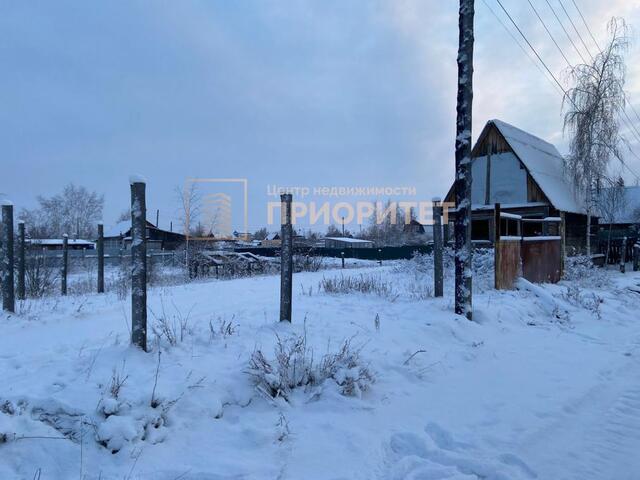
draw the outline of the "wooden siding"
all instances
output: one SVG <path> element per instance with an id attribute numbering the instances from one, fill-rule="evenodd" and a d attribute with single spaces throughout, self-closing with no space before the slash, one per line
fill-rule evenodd
<path id="1" fill-rule="evenodd" d="M 561 262 L 560 251 L 561 243 L 560 239 L 556 240 L 545 239 L 547 240 L 523 240 L 521 248 L 523 277 L 531 282 L 538 283 L 556 283 L 560 280 L 561 272 Z"/>
<path id="2" fill-rule="evenodd" d="M 521 272 L 521 243 L 518 238 L 517 240 L 500 240 L 495 245 L 495 264 L 494 268 L 495 280 L 495 289 L 510 290 L 514 288 L 515 281 Z"/>

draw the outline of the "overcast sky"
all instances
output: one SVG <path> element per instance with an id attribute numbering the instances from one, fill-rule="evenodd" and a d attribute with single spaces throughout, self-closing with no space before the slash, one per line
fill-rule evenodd
<path id="1" fill-rule="evenodd" d="M 421 199 L 445 194 L 453 177 L 457 32 L 457 0 L 318 0 L 158 2 L 124 1 L 4 1 L 0 7 L 0 101 L 1 189 L 20 207 L 34 207 L 37 194 L 52 195 L 70 181 L 105 194 L 105 223 L 110 224 L 128 204 L 128 176 L 137 172 L 148 180 L 148 209 L 159 209 L 163 228 L 176 213 L 175 187 L 189 178 L 248 178 L 250 231 L 266 223 L 267 185 L 320 186 L 415 186 Z M 562 137 L 561 96 L 518 47 L 481 0 L 476 1 L 476 39 L 474 93 L 474 139 L 488 119 L 499 118 L 557 144 L 564 154 L 567 140 Z M 501 0 L 559 79 L 566 64 L 524 0 Z M 600 44 L 604 43 L 606 20 L 613 15 L 624 16 L 632 27 L 640 28 L 640 2 L 635 0 L 576 0 Z M 640 68 L 638 38 L 629 52 L 627 92 L 640 113 Z M 532 0 L 573 64 L 580 59 L 543 0 Z M 562 0 L 592 53 L 595 47 L 570 0 Z M 565 25 L 579 48 L 584 49 L 564 16 Z M 628 164 L 640 173 L 640 162 L 628 155 Z M 500 14 L 496 0 L 485 0 Z M 560 11 L 558 0 L 549 0 Z M 625 171 L 628 183 L 635 179 Z"/>

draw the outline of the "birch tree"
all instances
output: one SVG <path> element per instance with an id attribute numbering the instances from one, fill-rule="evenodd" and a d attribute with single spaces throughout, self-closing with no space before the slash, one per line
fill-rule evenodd
<path id="1" fill-rule="evenodd" d="M 587 256 L 591 254 L 591 216 L 595 213 L 596 199 L 594 192 L 599 182 L 606 177 L 607 169 L 612 157 L 620 158 L 619 146 L 620 140 L 618 117 L 625 107 L 624 83 L 626 71 L 624 55 L 629 45 L 626 25 L 623 19 L 614 18 L 608 23 L 609 40 L 605 48 L 595 56 L 590 64 L 581 64 L 572 68 L 569 73 L 574 86 L 567 91 L 563 103 L 565 109 L 564 128 L 570 132 L 570 151 L 565 167 L 578 193 L 585 201 L 585 212 L 587 216 L 586 239 Z"/>
<path id="2" fill-rule="evenodd" d="M 472 272 L 471 268 L 472 256 L 471 229 L 471 135 L 473 91 L 472 87 L 473 69 L 474 23 L 474 0 L 460 0 L 459 17 L 459 47 L 457 60 L 458 68 L 457 115 L 456 129 L 455 156 L 456 174 L 454 182 L 456 209 L 454 228 L 455 244 L 455 312 L 472 320 Z"/>

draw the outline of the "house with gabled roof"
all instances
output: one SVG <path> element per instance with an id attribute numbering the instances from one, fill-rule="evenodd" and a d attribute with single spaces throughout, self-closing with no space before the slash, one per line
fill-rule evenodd
<path id="1" fill-rule="evenodd" d="M 584 248 L 587 220 L 583 200 L 564 173 L 564 159 L 553 144 L 500 120 L 495 119 L 487 122 L 472 150 L 472 238 L 476 241 L 493 241 L 494 228 L 493 221 L 495 204 L 500 203 L 502 212 L 520 215 L 525 220 L 522 224 L 524 236 L 559 234 L 559 232 L 547 232 L 546 228 L 556 228 L 552 222 L 541 222 L 546 218 L 564 218 L 566 246 L 580 249 Z M 445 198 L 446 202 L 455 203 L 453 185 Z M 450 221 L 455 217 L 455 209 L 449 208 Z M 592 221 L 595 232 L 598 219 L 592 215 Z"/>

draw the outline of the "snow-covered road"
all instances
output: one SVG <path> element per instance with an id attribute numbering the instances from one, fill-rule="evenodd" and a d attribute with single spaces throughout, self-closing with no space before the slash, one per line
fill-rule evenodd
<path id="1" fill-rule="evenodd" d="M 163 337 L 147 355 L 128 346 L 129 303 L 110 295 L 31 301 L 21 306 L 21 315 L 0 317 L 0 372 L 4 380 L 0 395 L 0 432 L 7 440 L 0 444 L 0 478 L 32 479 L 39 471 L 42 479 L 221 479 L 225 478 L 338 479 L 635 479 L 640 478 L 640 294 L 631 291 L 640 283 L 640 274 L 608 272 L 598 288 L 589 287 L 590 279 L 500 293 L 486 288 L 474 296 L 475 322 L 453 315 L 451 294 L 437 300 L 419 295 L 421 275 L 401 265 L 295 274 L 293 325 L 278 325 L 279 276 L 259 277 L 151 289 L 149 324 L 162 316 L 178 327 L 181 319 L 189 317 L 181 339 L 171 346 Z M 331 380 L 310 389 L 297 389 L 287 402 L 258 394 L 247 371 L 251 355 L 257 348 L 272 357 L 277 337 L 305 336 L 317 359 L 350 338 L 377 379 L 361 396 L 343 396 Z M 392 290 L 386 294 L 328 294 L 317 289 L 321 279 L 371 275 Z M 124 379 L 116 400 L 109 392 L 114 378 Z"/>

